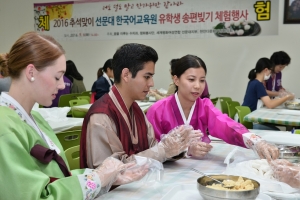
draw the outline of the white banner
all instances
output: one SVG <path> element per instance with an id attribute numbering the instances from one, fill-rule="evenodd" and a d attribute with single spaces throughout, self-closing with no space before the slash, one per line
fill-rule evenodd
<path id="1" fill-rule="evenodd" d="M 163 1 L 159 0 L 155 1 L 148 1 L 139 0 L 135 1 L 83 2 L 35 3 L 34 8 L 35 31 L 44 32 L 59 40 L 87 40 L 138 39 L 169 39 L 200 38 L 223 37 L 258 36 L 278 35 L 278 24 L 279 0 L 266 1 L 246 0 L 199 0 Z"/>

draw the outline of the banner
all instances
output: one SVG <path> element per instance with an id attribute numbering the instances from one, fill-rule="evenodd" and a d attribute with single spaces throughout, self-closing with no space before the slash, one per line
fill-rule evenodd
<path id="1" fill-rule="evenodd" d="M 164 0 L 150 1 L 139 0 L 137 1 L 116 1 L 96 2 L 82 1 L 51 3 L 38 3 L 34 4 L 34 29 L 39 32 L 43 32 L 59 40 L 111 40 L 120 39 L 124 40 L 131 39 L 173 39 L 196 38 L 229 37 L 262 36 L 278 34 L 278 26 L 279 0 L 266 1 L 246 0 L 178 0 L 171 1 Z"/>

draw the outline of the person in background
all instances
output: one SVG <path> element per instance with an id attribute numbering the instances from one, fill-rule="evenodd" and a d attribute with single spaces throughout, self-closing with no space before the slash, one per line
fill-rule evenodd
<path id="1" fill-rule="evenodd" d="M 263 82 L 268 80 L 271 75 L 271 70 L 274 66 L 273 62 L 267 58 L 260 58 L 257 62 L 255 68 L 250 71 L 248 77 L 250 79 L 248 83 L 242 106 L 248 106 L 252 112 L 258 109 L 264 105 L 268 108 L 272 109 L 280 105 L 286 101 L 294 99 L 294 95 L 289 94 L 281 98 L 275 99 L 271 99 L 264 87 Z M 253 124 L 253 129 L 272 130 L 279 130 L 277 127 L 271 124 L 263 123 L 265 124 L 259 123 L 261 124 Z"/>
<path id="2" fill-rule="evenodd" d="M 1 54 L 0 61 L 5 63 L 0 66 L 0 72 L 5 76 L 9 76 L 13 79 L 8 93 L 4 91 L 1 95 L 0 108 L 0 161 L 1 165 L 0 176 L 1 199 L 50 199 L 63 200 L 67 199 L 78 200 L 86 199 L 87 200 L 93 199 L 104 189 L 106 191 L 111 183 L 118 184 L 123 184 L 137 180 L 144 176 L 148 169 L 143 170 L 139 166 L 136 171 L 128 170 L 129 164 L 125 165 L 117 159 L 109 158 L 103 162 L 103 165 L 95 170 L 91 169 L 74 170 L 70 172 L 67 160 L 63 149 L 58 139 L 48 123 L 44 120 L 40 114 L 31 110 L 35 103 L 47 106 L 50 106 L 58 91 L 65 88 L 63 77 L 66 67 L 66 63 L 64 51 L 61 45 L 50 36 L 40 34 L 36 32 L 29 32 L 22 35 L 15 43 L 8 54 Z"/>
<path id="3" fill-rule="evenodd" d="M 278 158 L 278 148 L 263 141 L 258 137 L 250 132 L 241 124 L 233 120 L 216 108 L 208 98 L 201 99 L 200 97 L 205 87 L 206 82 L 205 81 L 207 69 L 205 64 L 201 58 L 191 55 L 186 55 L 179 59 L 173 63 L 172 72 L 174 76 L 174 82 L 177 88 L 177 92 L 174 94 L 155 103 L 148 109 L 147 118 L 154 128 L 157 140 L 161 140 L 161 135 L 166 134 L 175 127 L 181 125 L 191 125 L 196 130 L 201 130 L 203 136 L 201 140 L 191 143 L 188 149 L 187 156 L 192 156 L 196 158 L 202 158 L 212 149 L 209 138 L 206 131 L 208 129 L 210 135 L 221 139 L 230 144 L 245 147 L 251 148 L 256 151 L 260 156 L 269 160 Z"/>
<path id="4" fill-rule="evenodd" d="M 95 99 L 96 100 L 103 96 L 104 94 L 109 92 L 113 84 L 113 81 L 109 78 L 114 78 L 112 66 L 112 59 L 108 59 L 105 63 L 103 67 L 99 69 L 97 74 L 98 78 L 94 83 L 91 90 L 92 92 L 96 92 Z"/>
<path id="5" fill-rule="evenodd" d="M 159 100 L 169 96 L 175 93 L 176 91 L 176 86 L 173 81 L 170 84 L 168 90 L 166 94 L 163 94 L 156 90 L 150 90 L 149 95 L 154 96 L 155 96 L 156 100 Z M 206 82 L 204 90 L 200 97 L 201 98 L 209 98 L 210 95 L 209 94 L 207 82 Z M 175 65 L 171 63 L 174 63 L 180 59 L 172 59 L 170 62 L 171 69 L 170 70 L 172 80 L 174 75 L 172 72 L 173 71 L 175 71 L 171 68 L 175 66 Z"/>
<path id="6" fill-rule="evenodd" d="M 67 61 L 66 62 L 66 66 L 67 64 L 65 75 L 72 83 L 71 93 L 81 93 L 86 91 L 85 85 L 84 85 L 83 81 L 83 77 L 78 71 L 76 66 L 74 62 L 70 60 L 69 60 Z"/>
<path id="7" fill-rule="evenodd" d="M 184 151 L 190 141 L 194 139 L 200 138 L 201 134 L 198 132 L 183 126 L 173 130 L 168 137 L 158 143 L 155 138 L 152 126 L 146 118 L 143 112 L 135 101 L 144 99 L 153 85 L 153 77 L 155 68 L 155 64 L 158 59 L 157 52 L 152 48 L 145 45 L 133 43 L 122 45 L 114 54 L 112 63 L 115 83 L 109 93 L 105 94 L 91 106 L 83 122 L 80 149 L 80 161 L 81 167 L 87 166 L 91 168 L 97 167 L 102 164 L 105 159 L 110 156 L 118 159 L 125 163 L 134 159 L 134 155 L 148 157 L 163 162 L 168 159 L 179 154 Z"/>
<path id="8" fill-rule="evenodd" d="M 1 73 L 0 74 L 0 95 L 2 91 L 3 92 L 7 92 L 9 90 L 11 83 L 11 78 L 9 77 L 3 77 Z M 1 61 L 2 59 L 2 62 L 0 62 L 0 67 L 5 64 L 3 60 L 4 60 L 2 57 Z M 1 55 L 4 56 L 6 55 Z"/>
<path id="9" fill-rule="evenodd" d="M 282 73 L 281 71 L 288 65 L 289 65 L 291 60 L 289 56 L 286 52 L 282 51 L 277 51 L 279 52 L 274 52 L 271 56 L 270 60 L 274 63 L 274 65 L 271 70 L 272 70 L 271 77 L 267 80 L 265 81 L 265 85 L 267 92 L 267 93 L 270 97 L 283 96 L 279 93 L 285 91 L 285 89 L 282 85 Z"/>
<path id="10" fill-rule="evenodd" d="M 63 79 L 65 86 L 65 88 L 60 90 L 59 89 L 56 95 L 54 100 L 53 100 L 51 105 L 47 107 L 48 106 L 43 106 L 46 108 L 58 107 L 58 105 L 59 99 L 61 95 L 69 94 L 71 93 L 72 83 L 64 74 Z"/>

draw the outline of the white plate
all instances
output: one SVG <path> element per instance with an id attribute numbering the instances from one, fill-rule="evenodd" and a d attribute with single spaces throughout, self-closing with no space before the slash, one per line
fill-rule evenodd
<path id="1" fill-rule="evenodd" d="M 167 192 L 167 194 L 162 197 L 161 200 L 189 200 L 193 199 L 198 200 L 204 200 L 200 195 L 195 184 L 185 184 L 183 185 L 177 185 L 175 186 Z M 271 200 L 273 199 L 269 196 L 264 194 L 259 194 L 256 200 Z"/>

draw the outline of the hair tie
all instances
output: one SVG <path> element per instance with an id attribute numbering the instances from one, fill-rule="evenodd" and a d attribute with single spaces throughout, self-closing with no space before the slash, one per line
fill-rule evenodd
<path id="1" fill-rule="evenodd" d="M 256 69 L 254 69 L 254 72 L 256 72 Z"/>

